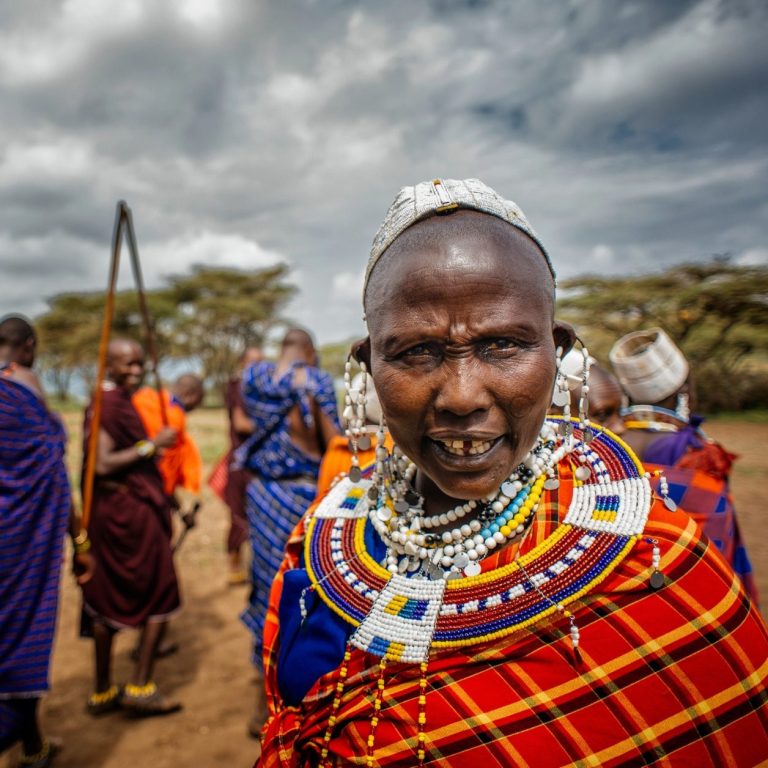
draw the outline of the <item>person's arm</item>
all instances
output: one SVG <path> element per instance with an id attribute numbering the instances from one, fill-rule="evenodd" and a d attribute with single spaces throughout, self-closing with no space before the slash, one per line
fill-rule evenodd
<path id="1" fill-rule="evenodd" d="M 233 428 L 239 435 L 248 436 L 252 434 L 255 430 L 255 424 L 248 416 L 240 403 L 236 403 L 232 409 L 232 424 Z"/>
<path id="2" fill-rule="evenodd" d="M 73 572 L 79 586 L 86 583 L 93 577 L 95 563 L 90 553 L 90 541 L 86 530 L 81 528 L 80 518 L 76 511 L 74 503 L 71 502 L 68 528 L 73 547 Z"/>
<path id="3" fill-rule="evenodd" d="M 141 440 L 128 448 L 115 450 L 115 443 L 105 430 L 100 429 L 98 441 L 95 471 L 97 475 L 102 476 L 108 475 L 137 462 L 152 458 L 159 449 L 170 447 L 176 442 L 178 434 L 176 430 L 170 427 L 163 427 L 156 435 L 153 440 Z"/>

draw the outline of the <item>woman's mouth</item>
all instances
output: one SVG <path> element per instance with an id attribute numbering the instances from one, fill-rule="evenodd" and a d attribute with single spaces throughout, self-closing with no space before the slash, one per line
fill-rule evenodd
<path id="1" fill-rule="evenodd" d="M 457 456 L 480 456 L 490 451 L 501 438 L 499 437 L 492 439 L 481 440 L 473 439 L 462 439 L 444 440 L 434 439 L 433 442 L 447 453 Z"/>

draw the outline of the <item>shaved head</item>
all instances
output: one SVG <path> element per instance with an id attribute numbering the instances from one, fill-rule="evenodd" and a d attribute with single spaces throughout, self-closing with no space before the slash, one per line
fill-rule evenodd
<path id="1" fill-rule="evenodd" d="M 34 362 L 37 341 L 34 329 L 30 322 L 22 316 L 13 314 L 0 319 L 0 361 L 17 363 L 31 368 Z"/>
<path id="2" fill-rule="evenodd" d="M 110 379 L 119 387 L 130 393 L 135 392 L 141 384 L 144 374 L 144 353 L 142 347 L 135 341 L 127 339 L 114 339 L 109 342 L 107 353 L 107 372 Z"/>
<path id="3" fill-rule="evenodd" d="M 204 397 L 204 387 L 203 380 L 198 376 L 194 374 L 183 374 L 177 378 L 172 387 L 173 393 L 182 404 L 184 410 L 188 412 L 193 410 L 201 404 Z"/>

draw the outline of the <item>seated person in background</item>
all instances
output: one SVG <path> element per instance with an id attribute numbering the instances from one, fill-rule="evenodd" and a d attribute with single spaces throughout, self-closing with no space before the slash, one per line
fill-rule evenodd
<path id="1" fill-rule="evenodd" d="M 617 341 L 610 351 L 610 359 L 619 381 L 632 403 L 625 413 L 626 432 L 621 435 L 649 467 L 663 470 L 669 497 L 696 520 L 740 577 L 748 594 L 756 605 L 758 597 L 752 568 L 739 528 L 729 486 L 731 465 L 736 457 L 704 434 L 701 428 L 703 417 L 690 412 L 697 404 L 689 364 L 682 352 L 661 328 L 627 334 Z"/>

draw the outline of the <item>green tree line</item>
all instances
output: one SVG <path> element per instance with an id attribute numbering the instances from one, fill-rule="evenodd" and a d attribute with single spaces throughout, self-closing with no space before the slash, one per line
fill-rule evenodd
<path id="1" fill-rule="evenodd" d="M 594 356 L 608 368 L 608 350 L 619 337 L 631 331 L 660 326 L 672 336 L 691 362 L 701 410 L 708 412 L 768 406 L 768 267 L 737 266 L 721 259 L 706 263 L 678 265 L 658 273 L 636 276 L 601 277 L 589 275 L 563 281 L 559 288 L 557 316 L 573 325 Z M 197 266 L 187 275 L 171 277 L 164 286 L 148 292 L 147 298 L 162 359 L 188 362 L 201 372 L 215 393 L 231 375 L 246 344 L 262 345 L 270 332 L 289 321 L 280 315 L 296 289 L 288 283 L 285 264 L 251 271 Z M 103 293 L 66 293 L 50 298 L 48 311 L 35 319 L 41 338 L 40 364 L 60 399 L 67 399 L 74 376 L 93 381 L 104 305 Z M 113 334 L 141 339 L 142 331 L 137 299 L 132 290 L 117 295 Z M 321 364 L 336 377 L 341 377 L 353 338 L 320 347 Z"/>
<path id="2" fill-rule="evenodd" d="M 768 267 L 737 266 L 721 259 L 706 263 L 678 265 L 656 274 L 627 277 L 584 276 L 562 282 L 559 288 L 558 316 L 574 326 L 594 357 L 610 369 L 608 352 L 615 341 L 623 335 L 636 330 L 661 327 L 675 340 L 690 362 L 701 412 L 768 407 Z"/>
<path id="3" fill-rule="evenodd" d="M 283 263 L 263 269 L 247 270 L 194 266 L 190 274 L 170 277 L 164 286 L 147 292 L 146 296 L 161 361 L 183 361 L 198 370 L 214 391 L 220 391 L 237 366 L 238 360 L 246 345 L 261 345 L 272 328 L 286 323 L 280 313 L 296 289 L 286 281 L 288 269 Z M 69 399 L 73 379 L 80 376 L 90 388 L 95 375 L 105 300 L 103 292 L 59 294 L 48 300 L 49 309 L 34 320 L 40 339 L 39 366 L 54 387 L 56 397 L 61 400 Z M 143 340 L 144 331 L 136 293 L 132 290 L 117 292 L 112 335 Z"/>

